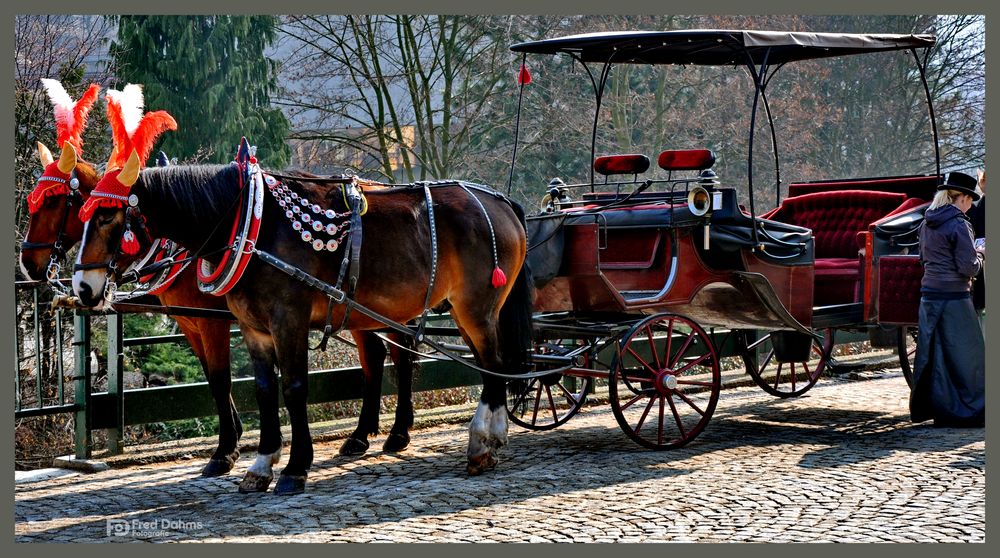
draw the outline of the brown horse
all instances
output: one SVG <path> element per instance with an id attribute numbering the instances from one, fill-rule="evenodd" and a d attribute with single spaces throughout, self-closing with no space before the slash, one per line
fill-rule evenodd
<path id="1" fill-rule="evenodd" d="M 44 170 L 39 182 L 43 184 L 53 178 L 69 181 L 71 177 L 76 178 L 76 187 L 49 195 L 30 213 L 26 234 L 19 259 L 22 272 L 28 279 L 40 281 L 56 277 L 67 252 L 82 240 L 84 225 L 77 216 L 80 207 L 89 197 L 100 178 L 93 165 L 77 158 L 72 148 L 64 150 L 57 163 L 47 147 L 39 142 L 38 151 Z M 229 331 L 231 322 L 227 320 L 174 316 L 201 365 L 217 408 L 220 424 L 218 446 L 201 472 L 203 476 L 218 476 L 230 472 L 239 456 L 239 439 L 242 433 L 242 426 L 231 393 L 231 377 Z M 363 454 L 369 446 L 368 437 L 378 432 L 380 396 L 386 348 L 377 335 L 369 332 L 351 332 L 357 345 L 365 379 L 364 399 L 358 425 L 342 446 L 341 453 L 347 455 Z M 412 354 L 393 345 L 389 351 L 397 373 L 399 395 L 394 424 L 383 446 L 385 452 L 398 452 L 406 448 L 409 441 L 408 429 L 413 425 L 413 409 L 411 399 L 411 382 L 415 365 Z M 203 293 L 197 288 L 194 266 L 188 266 L 158 297 L 163 305 L 221 310 L 228 309 L 225 299 Z M 394 335 L 396 343 L 407 346 L 408 340 Z M 144 244 L 140 253 L 145 253 L 149 246 Z M 126 266 L 132 261 L 124 258 L 122 262 Z"/>
<path id="2" fill-rule="evenodd" d="M 355 301 L 399 323 L 419 317 L 427 306 L 449 305 L 453 319 L 480 366 L 493 371 L 523 371 L 531 348 L 531 293 L 524 265 L 526 238 L 521 209 L 502 197 L 457 182 L 432 188 L 436 228 L 430 229 L 424 189 L 406 187 L 367 193 L 367 211 L 362 219 L 364 242 L 360 249 L 360 272 Z M 278 420 L 278 392 L 275 365 L 281 370 L 284 398 L 292 429 L 290 457 L 275 486 L 275 493 L 302 493 L 314 457 L 306 414 L 307 384 L 306 356 L 309 327 L 322 327 L 327 317 L 328 297 L 254 256 L 240 281 L 226 295 L 253 359 L 262 430 L 257 461 L 244 476 L 240 491 L 266 491 L 273 477 L 272 466 L 280 460 L 281 438 Z M 232 242 L 219 223 L 231 223 L 236 202 L 241 195 L 241 170 L 235 166 L 195 166 L 140 170 L 131 160 L 121 171 L 108 172 L 100 183 L 112 190 L 129 192 L 153 233 L 221 260 L 217 252 Z M 264 195 L 260 233 L 255 247 L 331 285 L 336 283 L 345 246 L 333 244 L 333 252 L 315 248 L 298 229 L 293 229 L 274 195 Z M 119 252 L 127 217 L 125 207 L 97 207 L 88 223 L 78 260 L 84 268 L 74 274 L 74 290 L 84 304 L 100 305 L 107 280 L 106 271 L 91 268 L 108 264 Z M 495 450 L 508 442 L 504 379 L 484 374 L 482 398 L 470 426 L 467 472 L 475 475 L 496 465 Z M 343 216 L 347 210 L 344 191 L 335 187 L 319 198 L 309 176 L 302 175 L 283 184 L 297 197 Z M 350 330 L 378 329 L 384 325 L 358 312 L 351 312 L 347 325 Z M 427 296 L 432 274 L 432 230 L 436 231 L 438 263 L 431 293 Z M 344 318 L 345 306 L 334 306 L 334 323 Z M 500 271 L 515 279 L 509 282 L 495 281 Z"/>

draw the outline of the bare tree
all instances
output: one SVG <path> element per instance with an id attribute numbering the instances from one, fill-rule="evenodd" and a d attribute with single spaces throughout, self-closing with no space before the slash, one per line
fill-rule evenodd
<path id="1" fill-rule="evenodd" d="M 104 62 L 111 25 L 101 16 L 43 15 L 20 15 L 15 18 L 15 198 L 18 202 L 15 207 L 15 241 L 20 243 L 27 218 L 24 200 L 40 171 L 35 145 L 38 140 L 55 149 L 55 126 L 52 107 L 40 83 L 41 77 L 60 80 L 75 99 L 92 82 L 107 83 L 111 70 Z M 106 154 L 110 140 L 105 130 L 99 102 L 91 116 L 91 123 L 84 138 L 89 159 Z"/>
<path id="2" fill-rule="evenodd" d="M 506 45 L 488 39 L 505 18 L 483 18 L 456 16 L 406 15 L 336 16 L 286 16 L 281 29 L 288 54 L 281 69 L 287 89 L 278 103 L 284 107 L 293 123 L 292 140 L 329 143 L 334 148 L 325 152 L 312 146 L 297 146 L 298 156 L 333 157 L 343 165 L 355 166 L 388 179 L 412 180 L 452 176 L 473 132 L 506 72 Z"/>

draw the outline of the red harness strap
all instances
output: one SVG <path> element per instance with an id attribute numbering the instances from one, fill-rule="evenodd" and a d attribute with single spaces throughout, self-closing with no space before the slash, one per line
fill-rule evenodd
<path id="1" fill-rule="evenodd" d="M 185 262 L 189 254 L 189 250 L 181 250 L 175 254 L 171 254 L 169 248 L 163 241 L 157 243 L 157 250 L 150 263 L 156 263 L 161 261 L 168 256 L 173 256 L 175 263 L 166 269 L 143 276 L 139 278 L 139 283 L 144 284 L 154 283 L 154 287 L 147 293 L 153 295 L 158 295 L 167 290 L 172 284 L 177 277 L 186 267 L 189 262 Z M 161 276 L 163 279 L 158 280 Z"/>
<path id="2" fill-rule="evenodd" d="M 230 249 L 225 252 L 220 263 L 216 266 L 203 259 L 198 260 L 197 272 L 199 287 L 202 292 L 216 296 L 223 296 L 239 282 L 251 258 L 259 234 L 264 198 L 262 173 L 254 160 L 245 167 L 241 165 L 249 176 L 249 185 L 244 179 L 244 173 L 240 172 L 241 192 L 245 193 L 245 202 L 234 222 L 229 241 Z"/>

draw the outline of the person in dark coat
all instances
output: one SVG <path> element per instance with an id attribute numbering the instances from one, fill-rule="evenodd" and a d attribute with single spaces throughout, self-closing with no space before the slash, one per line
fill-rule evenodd
<path id="1" fill-rule="evenodd" d="M 985 238 L 985 223 L 986 207 L 985 186 L 985 172 L 979 169 L 978 183 L 979 189 L 983 196 L 967 213 L 968 218 L 972 224 L 975 238 Z M 981 316 L 982 312 L 985 308 L 985 270 L 981 270 L 975 279 L 973 284 L 972 295 L 974 307 Z"/>
<path id="2" fill-rule="evenodd" d="M 983 427 L 985 418 L 985 350 L 983 337 L 971 297 L 972 280 L 982 269 L 986 246 L 975 247 L 973 228 L 966 213 L 982 196 L 975 178 L 958 172 L 948 174 L 931 203 L 919 230 L 920 258 L 924 267 L 919 314 L 919 330 L 910 401 L 911 418 L 915 423 L 933 419 L 936 426 Z"/>

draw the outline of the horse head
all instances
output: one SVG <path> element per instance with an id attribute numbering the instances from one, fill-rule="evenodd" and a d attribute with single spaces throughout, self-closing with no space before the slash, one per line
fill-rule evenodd
<path id="1" fill-rule="evenodd" d="M 54 280 L 58 276 L 60 264 L 67 252 L 81 240 L 84 226 L 77 216 L 77 212 L 96 185 L 100 177 L 93 165 L 82 160 L 82 133 L 89 111 L 98 96 L 99 86 L 93 84 L 78 102 L 73 102 L 60 83 L 54 80 L 42 79 L 43 84 L 54 106 L 58 145 L 61 150 L 58 161 L 41 141 L 36 144 L 43 171 L 34 189 L 28 194 L 29 219 L 19 258 L 20 267 L 24 275 L 31 280 Z"/>
<path id="2" fill-rule="evenodd" d="M 177 129 L 176 121 L 165 111 L 155 111 L 143 115 L 141 86 L 129 84 L 121 91 L 110 90 L 107 96 L 109 120 L 111 124 L 115 146 L 106 171 L 79 212 L 80 220 L 86 223 L 81 247 L 74 267 L 73 290 L 84 305 L 98 307 L 114 293 L 108 292 L 109 282 L 116 283 L 120 280 L 122 272 L 152 245 L 153 240 L 145 226 L 145 219 L 138 210 L 143 188 L 133 188 L 158 136 L 165 131 Z"/>

